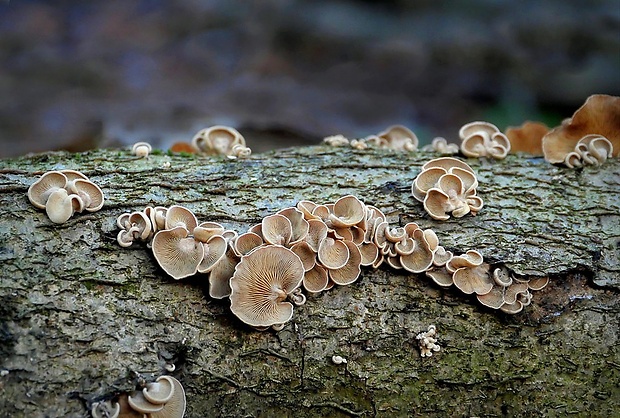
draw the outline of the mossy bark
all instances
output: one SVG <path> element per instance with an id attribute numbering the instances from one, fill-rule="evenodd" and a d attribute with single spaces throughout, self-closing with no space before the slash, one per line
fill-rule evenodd
<path id="1" fill-rule="evenodd" d="M 620 161 L 614 160 L 578 171 L 548 165 L 543 159 L 512 156 L 502 161 L 468 160 L 478 174 L 485 206 L 479 214 L 441 223 L 431 220 L 410 194 L 410 184 L 423 163 L 436 156 L 429 153 L 403 154 L 384 151 L 358 151 L 342 148 L 308 147 L 273 152 L 243 160 L 160 154 L 138 160 L 125 151 L 101 150 L 80 154 L 50 153 L 0 161 L 0 417 L 84 417 L 91 402 L 134 389 L 139 375 L 149 380 L 165 372 L 166 363 L 177 366 L 173 374 L 185 385 L 188 399 L 187 417 L 224 416 L 519 416 L 546 415 L 610 416 L 620 410 L 620 359 L 618 339 L 620 316 Z M 143 244 L 124 249 L 116 243 L 116 216 L 145 206 L 181 204 L 193 210 L 201 221 L 212 220 L 242 232 L 265 216 L 305 198 L 326 203 L 350 193 L 383 210 L 393 224 L 413 221 L 436 231 L 443 245 L 457 253 L 476 248 L 492 263 L 503 263 L 518 274 L 551 276 L 549 287 L 534 293 L 533 304 L 514 317 L 486 309 L 454 289 L 439 289 L 427 277 L 384 268 L 364 270 L 357 282 L 310 297 L 281 332 L 257 332 L 241 324 L 230 312 L 227 301 L 209 299 L 205 276 L 176 281 L 166 276 Z M 26 190 L 44 171 L 69 168 L 81 170 L 104 189 L 107 201 L 100 213 L 77 214 L 64 225 L 53 224 L 27 201 Z M 435 323 L 442 349 L 430 358 L 420 358 L 415 335 Z M 346 357 L 347 364 L 332 364 L 332 354 Z"/>

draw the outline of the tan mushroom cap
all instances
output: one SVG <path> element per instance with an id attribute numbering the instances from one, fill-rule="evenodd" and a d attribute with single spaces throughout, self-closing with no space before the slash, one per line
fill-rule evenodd
<path id="1" fill-rule="evenodd" d="M 70 189 L 72 193 L 78 194 L 85 204 L 85 209 L 89 212 L 94 212 L 100 210 L 104 203 L 104 196 L 102 190 L 94 183 L 89 180 L 77 179 L 71 183 Z"/>
<path id="2" fill-rule="evenodd" d="M 549 278 L 550 277 L 547 276 L 543 277 L 537 277 L 530 280 L 529 279 L 528 285 L 529 289 L 537 291 L 542 289 L 547 286 L 549 282 Z"/>
<path id="3" fill-rule="evenodd" d="M 327 288 L 329 280 L 328 273 L 327 269 L 315 263 L 315 266 L 310 270 L 305 272 L 302 284 L 303 286 L 308 292 L 315 293 L 321 292 Z"/>
<path id="4" fill-rule="evenodd" d="M 423 206 L 426 211 L 433 219 L 440 220 L 446 220 L 450 218 L 449 212 L 453 212 L 455 208 L 450 202 L 450 196 L 446 193 L 439 189 L 434 188 L 429 190 L 424 200 Z"/>
<path id="5" fill-rule="evenodd" d="M 29 187 L 27 194 L 30 202 L 38 209 L 45 209 L 46 204 L 49 197 L 53 192 L 59 189 L 64 189 L 67 183 L 67 179 L 65 175 L 58 171 L 52 171 L 45 173 Z"/>
<path id="6" fill-rule="evenodd" d="M 318 259 L 322 265 L 329 269 L 339 269 L 345 266 L 350 257 L 350 253 L 347 245 L 341 240 L 336 240 L 330 237 L 326 237 L 320 244 L 317 254 Z"/>
<path id="7" fill-rule="evenodd" d="M 129 395 L 127 399 L 129 404 L 132 409 L 140 413 L 147 414 L 157 412 L 162 410 L 164 406 L 163 404 L 154 404 L 150 402 L 146 399 L 141 391 L 134 391 Z"/>
<path id="8" fill-rule="evenodd" d="M 291 237 L 289 243 L 291 245 L 299 242 L 303 240 L 307 235 L 309 230 L 309 226 L 308 222 L 304 217 L 304 213 L 301 211 L 293 207 L 289 207 L 279 211 L 277 214 L 284 216 L 289 220 L 291 224 L 292 232 Z"/>
<path id="9" fill-rule="evenodd" d="M 444 287 L 448 287 L 454 284 L 453 278 L 453 274 L 444 268 L 432 268 L 434 269 L 427 270 L 425 274 L 433 280 L 437 285 Z"/>
<path id="10" fill-rule="evenodd" d="M 238 257 L 240 257 L 247 254 L 256 248 L 264 244 L 263 238 L 257 234 L 252 232 L 247 232 L 240 235 L 231 243 L 233 249 Z"/>
<path id="11" fill-rule="evenodd" d="M 81 211 L 84 206 L 83 202 L 79 196 L 74 194 L 69 195 L 65 189 L 58 189 L 51 193 L 45 205 L 46 212 L 50 220 L 55 223 L 64 223 L 73 215 L 76 210 Z"/>
<path id="12" fill-rule="evenodd" d="M 142 392 L 145 399 L 151 403 L 156 404 L 164 404 L 168 402 L 172 397 L 174 393 L 174 384 L 172 378 L 168 376 L 159 376 L 155 382 L 150 382 L 143 388 Z"/>
<path id="13" fill-rule="evenodd" d="M 292 234 L 293 234 L 291 222 L 288 218 L 282 215 L 275 214 L 275 215 L 266 216 L 262 221 L 261 225 L 262 237 L 269 244 L 286 246 L 291 240 Z"/>
<path id="14" fill-rule="evenodd" d="M 304 215 L 305 220 L 316 219 L 316 217 L 312 214 L 317 205 L 317 204 L 311 201 L 307 200 L 302 200 L 298 202 L 296 206 L 298 210 L 300 210 Z"/>
<path id="15" fill-rule="evenodd" d="M 231 304 L 231 311 L 241 320 L 250 326 L 263 327 L 286 323 L 291 319 L 293 312 L 293 305 L 286 301 L 288 295 L 301 285 L 305 273 L 303 265 L 298 256 L 289 249 L 278 245 L 268 245 L 257 249 L 243 257 L 235 269 L 235 273 L 230 280 L 232 291 L 230 296 Z"/>
<path id="16" fill-rule="evenodd" d="M 505 289 L 504 295 L 505 303 L 509 304 L 513 304 L 517 300 L 519 295 L 528 292 L 528 284 L 525 282 L 513 282 L 510 286 Z"/>
<path id="17" fill-rule="evenodd" d="M 163 230 L 156 233 L 152 242 L 152 250 L 156 260 L 165 272 L 172 277 L 177 280 L 196 274 L 198 268 L 204 256 L 204 248 L 201 242 L 197 241 L 192 237 L 188 237 L 188 231 L 182 226 L 178 226 L 172 229 Z"/>
<path id="18" fill-rule="evenodd" d="M 308 233 L 305 238 L 305 240 L 314 252 L 318 252 L 319 247 L 322 241 L 327 237 L 328 233 L 328 228 L 322 220 L 314 219 L 308 220 L 309 228 Z"/>
<path id="19" fill-rule="evenodd" d="M 374 264 L 377 260 L 380 255 L 380 252 L 376 244 L 372 243 L 365 242 L 357 245 L 362 257 L 361 266 L 370 266 Z"/>
<path id="20" fill-rule="evenodd" d="M 543 137 L 542 144 L 545 159 L 551 163 L 562 163 L 567 155 L 574 150 L 579 140 L 585 136 L 591 134 L 601 135 L 608 139 L 613 146 L 613 156 L 617 156 L 620 152 L 620 97 L 598 94 L 589 97 L 583 105 L 575 112 L 571 118 L 552 130 Z"/>
<path id="21" fill-rule="evenodd" d="M 166 216 L 165 229 L 172 229 L 181 226 L 187 230 L 191 232 L 198 226 L 198 222 L 195 215 L 188 209 L 182 206 L 174 205 L 167 209 Z"/>
<path id="22" fill-rule="evenodd" d="M 140 157 L 145 157 L 149 155 L 149 154 L 152 150 L 152 146 L 147 142 L 136 142 L 132 147 L 132 153 L 137 156 Z"/>
<path id="23" fill-rule="evenodd" d="M 416 135 L 408 128 L 402 125 L 393 125 L 376 135 L 387 143 L 387 147 L 391 149 L 412 151 L 417 149 L 419 141 Z"/>
<path id="24" fill-rule="evenodd" d="M 202 259 L 196 270 L 201 273 L 207 273 L 213 270 L 215 266 L 224 256 L 228 248 L 228 244 L 224 237 L 217 235 L 213 235 L 206 243 L 202 243 L 204 254 Z"/>
<path id="25" fill-rule="evenodd" d="M 150 206 L 146 206 L 144 210 L 145 215 L 151 220 L 152 227 L 154 232 L 158 231 L 165 228 L 165 221 L 167 210 L 167 208 L 159 206 L 154 207 Z"/>
<path id="26" fill-rule="evenodd" d="M 349 257 L 346 263 L 342 268 L 336 269 L 330 269 L 328 273 L 330 278 L 335 284 L 342 285 L 348 285 L 355 282 L 361 273 L 361 268 L 362 256 L 356 244 L 350 241 L 343 241 L 349 251 Z"/>
<path id="27" fill-rule="evenodd" d="M 229 282 L 235 271 L 236 266 L 240 260 L 229 245 L 229 247 L 222 258 L 218 261 L 210 271 L 209 280 L 209 295 L 213 298 L 218 299 L 222 299 L 229 296 L 231 292 L 231 290 Z"/>
<path id="28" fill-rule="evenodd" d="M 549 127 L 539 122 L 527 121 L 518 127 L 508 127 L 505 132 L 505 133 L 511 144 L 511 153 L 522 152 L 537 156 L 543 156 L 542 139 L 549 131 Z"/>
<path id="29" fill-rule="evenodd" d="M 241 145 L 245 147 L 246 145 L 244 137 L 235 129 L 231 127 L 220 125 L 216 125 L 211 127 L 201 130 L 193 137 L 192 142 L 193 147 L 205 153 L 227 155 L 232 155 L 232 150 L 235 145 Z"/>
<path id="30" fill-rule="evenodd" d="M 476 296 L 479 302 L 488 307 L 495 309 L 499 309 L 504 303 L 504 287 L 496 285 L 487 293 L 482 295 L 478 293 Z"/>
<path id="31" fill-rule="evenodd" d="M 145 213 L 140 211 L 136 211 L 131 213 L 127 221 L 129 225 L 129 229 L 135 228 L 133 235 L 135 239 L 146 240 L 150 235 L 152 231 L 152 225 L 150 220 Z"/>
<path id="32" fill-rule="evenodd" d="M 301 241 L 291 246 L 290 248 L 301 260 L 304 266 L 304 269 L 306 272 L 310 270 L 315 266 L 316 262 L 316 253 L 312 249 L 307 242 Z"/>
<path id="33" fill-rule="evenodd" d="M 489 264 L 484 263 L 475 267 L 463 267 L 456 270 L 453 275 L 453 279 L 455 286 L 464 293 L 469 294 L 475 293 L 481 295 L 488 293 L 493 289 L 493 282 L 489 274 Z"/>
<path id="34" fill-rule="evenodd" d="M 456 167 L 464 170 L 469 171 L 473 174 L 475 174 L 474 170 L 465 162 L 459 159 L 452 157 L 441 157 L 429 161 L 422 166 L 422 171 L 424 171 L 434 167 L 438 167 L 443 168 L 447 172 L 451 172 L 451 169 Z"/>
<path id="35" fill-rule="evenodd" d="M 523 309 L 523 305 L 521 301 L 517 300 L 516 302 L 510 304 L 506 303 L 503 304 L 500 309 L 502 311 L 509 314 L 515 314 L 521 312 Z"/>
<path id="36" fill-rule="evenodd" d="M 462 126 L 459 131 L 459 136 L 462 140 L 477 134 L 483 133 L 490 136 L 500 131 L 495 125 L 488 122 L 482 121 L 473 121 Z"/>
<path id="37" fill-rule="evenodd" d="M 329 216 L 329 219 L 334 227 L 348 227 L 356 225 L 365 220 L 366 214 L 366 209 L 364 204 L 356 197 L 352 195 L 348 195 L 338 199 L 334 204 L 332 212 Z"/>
<path id="38" fill-rule="evenodd" d="M 203 222 L 193 229 L 193 234 L 195 239 L 202 242 L 207 242 L 214 236 L 219 235 L 223 235 L 225 228 L 221 224 L 214 222 Z"/>
<path id="39" fill-rule="evenodd" d="M 165 378 L 171 381 L 173 385 L 173 395 L 170 400 L 166 402 L 161 410 L 150 414 L 150 418 L 184 418 L 186 407 L 186 397 L 184 389 L 180 382 L 175 378 L 171 376 L 163 376 L 159 378 Z"/>
<path id="40" fill-rule="evenodd" d="M 467 123 L 460 129 L 459 134 L 462 141 L 460 148 L 462 153 L 468 157 L 479 157 L 490 156 L 497 159 L 504 158 L 511 149 L 511 145 L 509 139 L 494 125 L 487 122 L 478 122 Z"/>
<path id="41" fill-rule="evenodd" d="M 427 169 L 422 171 L 418 175 L 414 180 L 412 184 L 412 193 L 415 199 L 421 202 L 423 202 L 428 190 L 435 187 L 439 180 L 443 175 L 447 174 L 447 170 L 442 167 L 431 167 Z"/>
<path id="42" fill-rule="evenodd" d="M 413 273 L 420 273 L 426 271 L 432 266 L 433 260 L 433 252 L 430 248 L 429 244 L 424 237 L 425 235 L 421 229 L 416 229 L 413 234 L 413 239 L 415 243 L 413 251 L 409 254 L 400 256 L 400 263 L 404 269 Z"/>

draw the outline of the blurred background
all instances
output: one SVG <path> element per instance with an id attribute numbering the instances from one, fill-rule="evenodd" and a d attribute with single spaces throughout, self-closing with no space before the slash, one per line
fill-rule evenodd
<path id="1" fill-rule="evenodd" d="M 403 124 L 413 130 L 424 144 L 439 135 L 456 142 L 459 126 L 479 118 L 494 123 L 501 129 L 533 119 L 553 126 L 572 114 L 591 93 L 620 94 L 620 0 L 521 0 L 463 0 L 456 2 L 436 0 L 142 0 L 70 1 L 0 0 L 0 157 L 54 149 L 81 150 L 147 141 L 166 150 L 175 141 L 189 141 L 199 129 L 221 123 L 239 128 L 254 152 L 293 145 L 316 144 L 325 136 L 341 133 L 350 138 L 374 134 L 393 124 Z"/>

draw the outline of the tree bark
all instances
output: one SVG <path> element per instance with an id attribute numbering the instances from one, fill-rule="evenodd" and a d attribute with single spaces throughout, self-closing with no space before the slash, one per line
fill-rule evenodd
<path id="1" fill-rule="evenodd" d="M 620 160 L 607 161 L 603 166 L 574 170 L 550 165 L 541 158 L 510 156 L 503 161 L 467 160 L 478 174 L 478 190 L 486 205 L 478 215 L 441 222 L 431 220 L 411 194 L 410 185 L 423 163 L 437 156 L 430 153 L 405 154 L 386 151 L 317 147 L 281 150 L 234 161 L 223 158 L 159 154 L 140 160 L 120 150 L 101 150 L 78 154 L 48 153 L 0 161 L 0 417 L 88 417 L 90 403 L 135 389 L 138 376 L 149 380 L 166 373 L 165 365 L 175 364 L 174 376 L 185 386 L 188 402 L 187 417 L 226 416 L 500 416 L 567 415 L 611 416 L 620 409 L 620 358 L 618 344 L 620 273 Z M 175 282 L 160 269 L 145 244 L 122 249 L 116 242 L 116 216 L 151 205 L 181 204 L 193 210 L 201 221 L 211 220 L 242 233 L 265 216 L 305 199 L 327 204 L 348 193 L 383 210 L 391 224 L 412 222 L 435 230 L 443 246 L 457 253 L 476 248 L 491 263 L 504 264 L 517 274 L 552 277 L 549 286 L 534 294 L 533 303 L 517 316 L 489 310 L 454 288 L 440 289 L 426 277 L 388 268 L 364 269 L 357 282 L 309 297 L 282 331 L 257 332 L 239 322 L 229 310 L 228 300 L 210 300 L 204 275 Z M 79 169 L 103 189 L 107 200 L 101 212 L 77 214 L 66 223 L 58 226 L 28 202 L 26 190 L 45 170 Z M 415 335 L 436 324 L 441 351 L 421 359 Z M 333 354 L 347 358 L 347 364 L 333 364 Z"/>

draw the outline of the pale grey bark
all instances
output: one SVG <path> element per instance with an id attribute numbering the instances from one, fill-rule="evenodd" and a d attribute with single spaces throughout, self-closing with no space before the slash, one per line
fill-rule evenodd
<path id="1" fill-rule="evenodd" d="M 277 151 L 241 161 L 189 156 L 152 155 L 148 160 L 137 159 L 125 151 L 103 150 L 80 154 L 51 153 L 0 161 L 0 295 L 0 416 L 87 416 L 87 406 L 95 400 L 134 389 L 136 373 L 150 379 L 163 373 L 166 362 L 177 365 L 174 374 L 185 386 L 188 397 L 188 417 L 223 416 L 499 416 L 590 414 L 607 417 L 620 408 L 620 357 L 618 352 L 620 209 L 620 162 L 616 160 L 578 171 L 552 166 L 539 158 L 512 156 L 502 161 L 468 161 L 477 172 L 485 206 L 478 215 L 440 223 L 429 218 L 409 191 L 420 166 L 435 155 L 309 147 Z M 256 332 L 243 325 L 230 313 L 227 302 L 209 299 L 205 277 L 175 281 L 165 276 L 144 244 L 124 249 L 117 245 L 115 219 L 119 214 L 152 205 L 182 204 L 193 210 L 200 220 L 214 220 L 241 232 L 265 216 L 305 198 L 326 203 L 350 192 L 385 211 L 391 223 L 418 222 L 423 228 L 434 228 L 444 246 L 456 252 L 477 249 L 492 263 L 504 263 L 516 273 L 551 276 L 551 282 L 520 315 L 510 316 L 484 308 L 455 289 L 440 289 L 425 277 L 383 267 L 377 270 L 365 269 L 357 283 L 327 291 L 296 309 L 292 322 L 279 332 Z M 44 171 L 65 168 L 79 169 L 103 188 L 107 199 L 101 212 L 75 215 L 67 224 L 54 225 L 27 201 L 26 190 Z M 420 358 L 415 336 L 430 324 L 437 325 L 442 350 L 429 358 Z M 333 354 L 344 356 L 349 363 L 337 366 L 330 361 Z"/>

